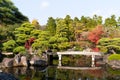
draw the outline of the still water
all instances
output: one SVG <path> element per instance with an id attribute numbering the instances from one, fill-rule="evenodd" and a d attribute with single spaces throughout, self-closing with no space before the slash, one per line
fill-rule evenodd
<path id="1" fill-rule="evenodd" d="M 120 70 L 116 70 L 112 69 L 109 67 L 103 67 L 99 69 L 94 69 L 80 70 L 64 69 L 58 69 L 57 66 L 50 66 L 46 67 L 31 67 L 29 68 L 25 67 L 9 68 L 3 70 L 3 72 L 9 73 L 12 74 L 20 80 L 120 80 Z"/>

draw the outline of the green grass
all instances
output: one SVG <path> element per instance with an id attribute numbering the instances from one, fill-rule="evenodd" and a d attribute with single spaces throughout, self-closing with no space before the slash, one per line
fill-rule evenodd
<path id="1" fill-rule="evenodd" d="M 109 56 L 108 59 L 109 60 L 120 60 L 120 54 L 113 54 Z"/>

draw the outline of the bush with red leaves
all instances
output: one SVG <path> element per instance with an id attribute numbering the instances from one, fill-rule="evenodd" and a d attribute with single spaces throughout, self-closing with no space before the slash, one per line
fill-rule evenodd
<path id="1" fill-rule="evenodd" d="M 94 47 L 92 47 L 92 51 L 97 52 L 99 51 L 99 48 L 96 47 L 96 44 L 98 44 L 98 41 L 101 37 L 103 33 L 103 31 L 102 26 L 97 26 L 93 31 L 89 32 L 88 36 L 88 40 L 89 40 L 93 43 Z"/>
<path id="2" fill-rule="evenodd" d="M 89 40 L 94 43 L 97 44 L 99 39 L 100 39 L 102 34 L 103 34 L 103 31 L 102 26 L 97 26 L 95 29 L 88 34 L 88 40 Z"/>
<path id="3" fill-rule="evenodd" d="M 34 42 L 35 38 L 31 38 L 25 42 L 25 47 L 26 49 L 30 49 L 32 43 Z"/>

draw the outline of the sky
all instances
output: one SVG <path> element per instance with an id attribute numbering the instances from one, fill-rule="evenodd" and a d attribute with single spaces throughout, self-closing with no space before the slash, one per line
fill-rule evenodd
<path id="1" fill-rule="evenodd" d="M 111 16 L 113 14 L 115 14 L 117 18 L 118 17 L 120 16 L 120 0 L 11 0 L 14 4 L 19 10 L 23 14 L 28 17 L 31 22 L 32 20 L 37 19 L 39 21 L 40 25 L 44 25 L 46 24 L 49 17 L 58 18 L 56 17 L 60 18 L 64 18 L 66 15 L 70 15 L 72 19 L 73 18 L 76 17 L 80 18 L 82 16 L 86 16 L 91 17 L 95 14 L 96 14 L 103 17 L 103 19 L 104 19 Z"/>

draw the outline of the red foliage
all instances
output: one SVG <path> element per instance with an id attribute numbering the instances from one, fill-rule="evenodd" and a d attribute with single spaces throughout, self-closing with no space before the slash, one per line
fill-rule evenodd
<path id="1" fill-rule="evenodd" d="M 93 50 L 91 51 L 95 52 L 99 52 L 100 51 L 99 48 L 96 47 L 91 49 Z"/>
<path id="2" fill-rule="evenodd" d="M 30 38 L 29 41 L 30 44 L 34 42 L 35 38 Z"/>
<path id="3" fill-rule="evenodd" d="M 97 26 L 95 29 L 88 34 L 88 40 L 89 40 L 94 43 L 97 44 L 99 39 L 100 39 L 103 32 L 102 27 L 103 26 Z"/>
<path id="4" fill-rule="evenodd" d="M 35 38 L 31 38 L 25 42 L 25 48 L 28 49 L 30 48 L 32 43 L 34 42 Z"/>
<path id="5" fill-rule="evenodd" d="M 25 42 L 25 48 L 28 49 L 30 48 L 28 40 Z"/>

